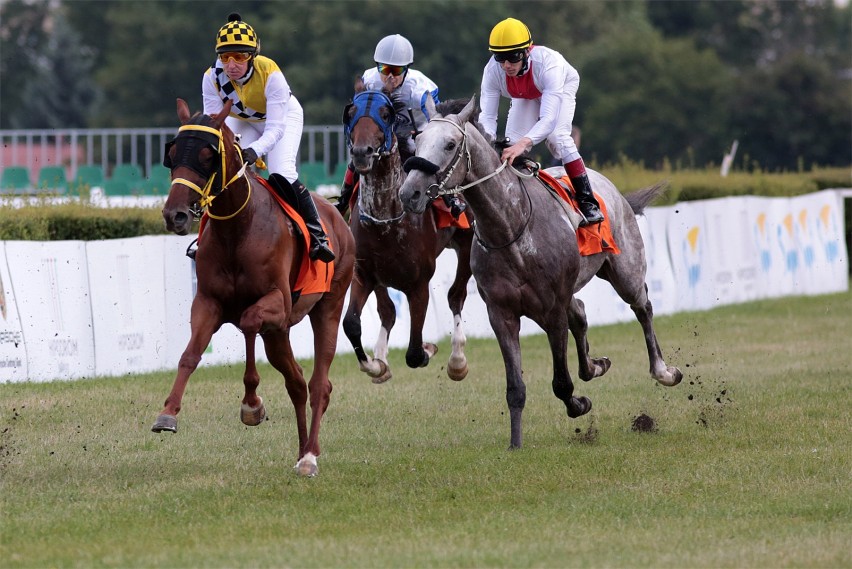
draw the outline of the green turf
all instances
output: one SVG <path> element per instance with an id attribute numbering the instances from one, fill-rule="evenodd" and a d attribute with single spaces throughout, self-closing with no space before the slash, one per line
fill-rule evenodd
<path id="1" fill-rule="evenodd" d="M 307 480 L 294 474 L 297 446 L 294 416 L 280 376 L 263 365 L 260 392 L 268 406 L 269 421 L 252 429 L 239 423 L 242 365 L 201 369 L 190 379 L 177 435 L 149 432 L 174 379 L 171 373 L 59 383 L 0 385 L 0 477 L 2 492 L 0 567 L 851 567 L 852 493 L 850 486 L 852 415 L 852 293 L 765 301 L 657 318 L 657 332 L 668 363 L 679 366 L 686 376 L 680 387 L 663 388 L 650 379 L 641 330 L 636 322 L 590 329 L 592 356 L 609 355 L 614 367 L 603 377 L 576 387 L 595 404 L 590 414 L 572 421 L 552 393 L 549 349 L 543 335 L 522 339 L 528 402 L 524 416 L 524 449 L 508 452 L 509 429 L 502 361 L 494 340 L 469 340 L 470 376 L 458 384 L 445 377 L 448 341 L 427 369 L 408 370 L 401 350 L 390 353 L 395 378 L 379 386 L 358 372 L 353 354 L 340 355 L 333 366 L 334 393 L 323 426 L 319 477 Z M 644 413 L 655 421 L 653 432 L 634 432 L 633 420 Z M 576 379 L 573 346 L 569 358 Z"/>

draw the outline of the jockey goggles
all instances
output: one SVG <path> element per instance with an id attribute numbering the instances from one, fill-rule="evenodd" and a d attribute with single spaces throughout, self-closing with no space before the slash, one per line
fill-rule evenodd
<path id="1" fill-rule="evenodd" d="M 408 69 L 408 66 L 393 65 L 380 63 L 376 65 L 380 74 L 385 75 L 400 76 L 406 73 Z"/>
<path id="2" fill-rule="evenodd" d="M 501 63 L 508 62 L 513 64 L 520 62 L 524 57 L 525 53 L 524 49 L 519 51 L 509 52 L 498 52 L 493 54 L 494 59 L 497 63 Z"/>
<path id="3" fill-rule="evenodd" d="M 230 59 L 231 60 L 237 63 L 245 63 L 254 55 L 250 52 L 228 52 L 218 54 L 219 60 L 224 63 L 228 63 Z"/>

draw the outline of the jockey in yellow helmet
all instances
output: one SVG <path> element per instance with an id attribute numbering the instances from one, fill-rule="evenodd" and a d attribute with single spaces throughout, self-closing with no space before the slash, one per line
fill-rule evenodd
<path id="1" fill-rule="evenodd" d="M 571 133 L 580 78 L 578 72 L 556 51 L 533 43 L 530 31 L 524 23 L 514 18 L 507 18 L 494 26 L 489 37 L 489 50 L 492 54 L 483 71 L 480 100 L 481 110 L 479 121 L 490 136 L 496 139 L 497 119 L 501 96 L 511 99 L 505 133 L 511 145 L 502 150 L 501 159 L 511 161 L 531 150 L 534 145 L 544 141 L 548 149 L 563 165 L 574 187 L 581 212 L 585 219 L 582 225 L 602 222 L 603 218 L 591 187 L 582 158 Z"/>

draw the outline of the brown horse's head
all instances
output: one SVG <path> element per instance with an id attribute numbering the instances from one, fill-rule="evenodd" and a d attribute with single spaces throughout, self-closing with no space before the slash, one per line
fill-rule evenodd
<path id="1" fill-rule="evenodd" d="M 353 166 L 362 175 L 372 171 L 375 159 L 384 153 L 388 153 L 394 144 L 393 126 L 395 117 L 393 105 L 389 98 L 384 93 L 376 91 L 363 91 L 356 94 L 351 104 L 346 107 L 343 117 L 343 122 L 351 153 Z"/>
<path id="2" fill-rule="evenodd" d="M 228 173 L 237 171 L 242 161 L 234 145 L 234 135 L 224 122 L 232 106 L 231 100 L 227 102 L 219 113 L 211 117 L 199 112 L 191 115 L 185 100 L 177 99 L 177 113 L 182 126 L 175 139 L 166 145 L 163 164 L 171 170 L 172 185 L 162 212 L 167 229 L 179 235 L 186 235 L 191 230 L 192 214 L 199 215 L 199 204 L 206 193 L 215 197 L 222 189 L 222 180 Z"/>

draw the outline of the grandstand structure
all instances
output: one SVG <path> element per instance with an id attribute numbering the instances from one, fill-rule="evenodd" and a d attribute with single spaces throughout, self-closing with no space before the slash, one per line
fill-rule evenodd
<path id="1" fill-rule="evenodd" d="M 177 132 L 175 128 L 112 129 L 62 129 L 0 130 L 0 195 L 22 196 L 43 194 L 56 195 L 84 195 L 94 187 L 106 195 L 167 195 L 169 184 L 168 173 L 161 163 L 164 146 Z M 341 185 L 342 175 L 349 158 L 342 125 L 304 126 L 299 159 L 300 178 L 312 190 Z"/>

